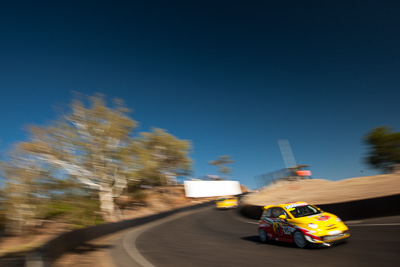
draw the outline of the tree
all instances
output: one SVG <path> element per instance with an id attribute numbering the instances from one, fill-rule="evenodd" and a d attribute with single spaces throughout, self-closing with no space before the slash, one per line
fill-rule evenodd
<path id="1" fill-rule="evenodd" d="M 57 170 L 57 177 L 73 176 L 88 188 L 97 191 L 100 203 L 100 208 L 106 221 L 114 221 L 122 217 L 113 199 L 120 195 L 126 187 L 127 181 L 127 173 L 132 172 L 132 152 L 133 140 L 131 136 L 132 132 L 136 126 L 136 122 L 128 117 L 128 110 L 121 100 L 114 99 L 112 108 L 107 106 L 102 95 L 97 95 L 89 98 L 89 104 L 87 108 L 83 101 L 76 99 L 71 103 L 71 114 L 63 114 L 55 121 L 46 127 L 30 127 L 29 131 L 31 135 L 30 141 L 20 143 L 17 148 L 29 158 L 37 162 L 38 166 L 45 168 L 53 168 Z"/>
<path id="2" fill-rule="evenodd" d="M 373 167 L 382 170 L 385 172 L 389 172 L 393 165 L 400 164 L 400 132 L 393 132 L 392 128 L 386 127 L 377 127 L 372 130 L 364 137 L 364 141 L 368 144 L 370 149 L 369 154 L 367 158 L 367 163 Z"/>
<path id="3" fill-rule="evenodd" d="M 219 156 L 216 160 L 208 162 L 210 164 L 217 167 L 219 172 L 224 175 L 228 175 L 231 173 L 232 169 L 225 165 L 231 164 L 235 162 L 231 157 L 232 156 Z"/>
<path id="4" fill-rule="evenodd" d="M 191 160 L 188 156 L 191 148 L 190 142 L 186 140 L 181 140 L 161 129 L 155 128 L 150 132 L 141 133 L 141 137 L 136 140 L 134 148 L 135 154 L 138 161 L 137 168 L 138 168 L 137 177 L 140 180 L 152 185 L 168 185 L 175 180 L 176 176 L 188 175 L 191 170 Z"/>
<path id="5" fill-rule="evenodd" d="M 10 215 L 8 219 L 10 226 L 16 225 L 15 230 L 21 230 L 20 226 L 26 222 L 44 215 L 47 210 L 59 204 L 64 207 L 74 205 L 78 200 L 86 201 L 78 206 L 81 211 L 74 214 L 85 214 L 84 209 L 89 209 L 94 214 L 98 214 L 94 205 L 97 203 L 105 221 L 115 221 L 123 218 L 115 200 L 122 194 L 126 192 L 129 184 L 136 188 L 142 183 L 154 185 L 168 185 L 176 176 L 189 174 L 191 167 L 191 161 L 188 156 L 191 146 L 189 141 L 181 140 L 161 129 L 154 129 L 148 133 L 142 133 L 137 139 L 132 135 L 137 123 L 128 116 L 129 111 L 121 100 L 115 100 L 110 108 L 100 94 L 86 99 L 78 98 L 72 101 L 69 112 L 61 113 L 59 117 L 48 125 L 43 127 L 32 126 L 29 128 L 30 138 L 27 142 L 20 142 L 12 152 L 8 161 L 0 162 L 0 167 L 3 177 L 7 179 L 5 205 L 10 211 L 0 210 L 0 214 Z M 73 208 L 77 211 L 78 207 Z"/>
<path id="6" fill-rule="evenodd" d="M 28 234 L 37 227 L 41 225 L 44 219 L 49 220 L 59 215 L 63 214 L 63 219 L 75 225 L 93 225 L 103 220 L 99 215 L 99 207 L 97 198 L 90 192 L 81 187 L 77 180 L 70 176 L 64 177 L 58 174 L 57 170 L 29 153 L 17 149 L 11 152 L 8 162 L 0 162 L 0 168 L 2 176 L 6 179 L 1 195 L 0 220 L 6 234 L 16 235 L 23 234 Z"/>
<path id="7" fill-rule="evenodd" d="M 35 158 L 20 152 L 21 151 L 15 151 L 11 156 L 10 162 L 1 164 L 2 176 L 7 177 L 3 203 L 4 203 L 3 209 L 5 220 L 5 230 L 7 234 L 22 234 L 24 229 L 29 225 L 33 225 L 37 214 L 37 206 L 42 202 L 48 200 L 45 196 L 47 192 L 43 190 L 40 190 L 40 184 L 39 180 L 44 178 L 47 174 L 43 169 L 40 163 Z M 43 192 L 43 194 L 39 194 L 39 192 Z"/>

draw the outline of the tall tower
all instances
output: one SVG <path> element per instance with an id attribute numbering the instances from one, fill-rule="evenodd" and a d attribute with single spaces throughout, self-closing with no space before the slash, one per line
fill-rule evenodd
<path id="1" fill-rule="evenodd" d="M 286 169 L 296 166 L 296 163 L 288 140 L 286 139 L 282 139 L 284 140 L 278 140 L 278 142 L 281 152 L 282 156 Z"/>

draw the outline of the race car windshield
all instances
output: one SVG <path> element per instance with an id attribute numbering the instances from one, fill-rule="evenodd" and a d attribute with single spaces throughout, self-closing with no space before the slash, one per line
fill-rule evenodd
<path id="1" fill-rule="evenodd" d="M 287 210 L 296 218 L 302 217 L 319 214 L 323 212 L 322 211 L 311 205 L 304 205 L 306 206 L 302 206 L 292 207 Z"/>

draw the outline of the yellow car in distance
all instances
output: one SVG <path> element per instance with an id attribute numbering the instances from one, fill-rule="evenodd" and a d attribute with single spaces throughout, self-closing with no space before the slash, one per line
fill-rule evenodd
<path id="1" fill-rule="evenodd" d="M 261 217 L 259 221 L 258 231 L 260 240 L 264 242 L 271 240 L 281 241 L 295 243 L 299 248 L 304 248 L 311 243 L 329 246 L 337 242 L 347 239 L 350 235 L 348 227 L 342 222 L 340 218 L 333 214 L 323 211 L 317 207 L 309 204 L 306 202 L 299 201 L 276 205 L 265 206 Z"/>
<path id="2" fill-rule="evenodd" d="M 219 209 L 225 209 L 236 208 L 240 205 L 239 204 L 237 197 L 225 197 L 221 198 L 218 198 L 216 201 L 216 208 Z"/>

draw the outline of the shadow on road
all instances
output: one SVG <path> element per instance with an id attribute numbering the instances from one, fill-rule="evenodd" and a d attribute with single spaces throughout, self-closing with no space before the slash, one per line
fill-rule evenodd
<path id="1" fill-rule="evenodd" d="M 250 236 L 239 238 L 246 241 L 248 241 L 253 242 L 261 245 L 272 246 L 285 248 L 294 249 L 300 249 L 294 243 L 282 242 L 271 240 L 264 243 L 260 241 L 259 236 L 255 235 L 256 236 Z M 309 244 L 306 249 L 321 249 L 328 248 L 325 246 Z M 335 244 L 335 246 L 340 246 L 344 244 L 346 242 L 342 242 L 342 243 Z"/>
<path id="2" fill-rule="evenodd" d="M 91 252 L 96 251 L 113 248 L 114 247 L 113 245 L 105 244 L 98 244 L 88 243 L 84 243 L 72 250 L 71 251 L 72 253 L 83 254 Z"/>
<path id="3" fill-rule="evenodd" d="M 265 242 L 265 243 L 260 241 L 259 236 L 255 235 L 256 236 L 251 236 L 243 237 L 240 239 L 244 240 L 260 244 L 261 245 L 266 245 L 282 247 L 293 248 L 297 248 L 295 244 L 286 242 L 281 242 L 273 241 L 273 240 Z"/>

